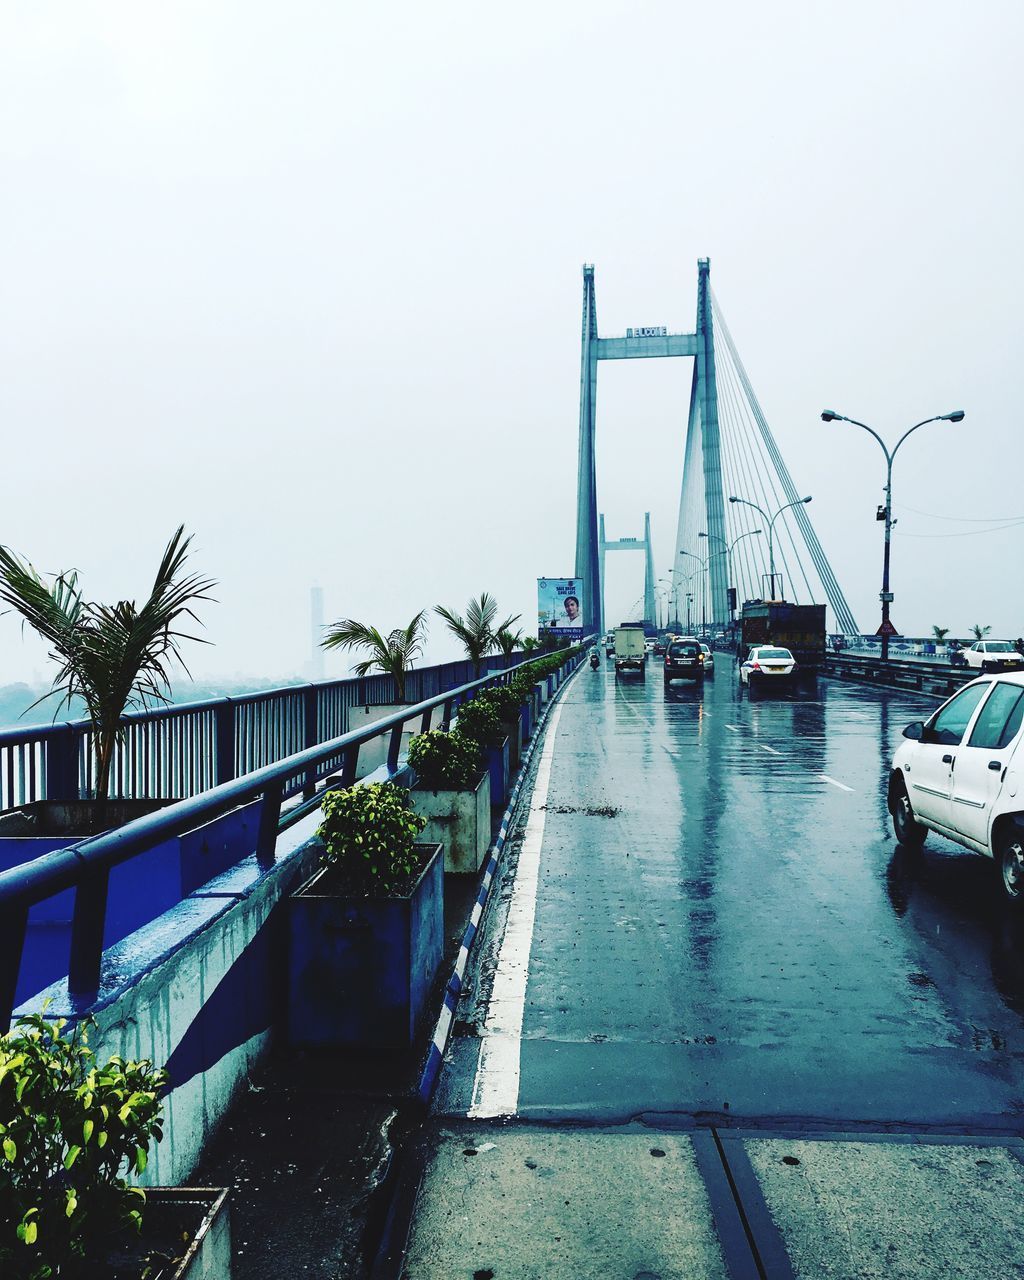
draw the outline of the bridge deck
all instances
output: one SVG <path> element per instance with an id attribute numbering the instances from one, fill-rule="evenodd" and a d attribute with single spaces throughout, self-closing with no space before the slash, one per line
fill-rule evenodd
<path id="1" fill-rule="evenodd" d="M 520 845 L 517 876 L 504 884 L 462 1025 L 477 1023 L 480 1035 L 456 1039 L 435 1108 L 437 1132 L 412 1237 L 410 1273 L 422 1277 L 499 1257 L 494 1274 L 549 1274 L 563 1234 L 569 1254 L 607 1245 L 604 1216 L 621 1224 L 619 1250 L 571 1274 L 743 1274 L 743 1264 L 729 1261 L 729 1271 L 705 1238 L 659 1236 L 651 1221 L 631 1228 L 639 1187 L 643 1212 L 658 1213 L 668 1193 L 649 1168 L 651 1149 L 669 1153 L 678 1203 L 706 1216 L 706 1193 L 727 1255 L 730 1195 L 722 1195 L 702 1141 L 739 1124 L 762 1136 L 899 1130 L 927 1134 L 1020 1131 L 1024 989 L 1019 926 L 1004 917 L 989 864 L 933 839 L 915 870 L 895 847 L 883 799 L 887 762 L 902 726 L 937 700 L 820 680 L 817 687 L 785 697 L 752 699 L 740 690 L 728 658 L 702 688 L 675 684 L 666 692 L 654 666 L 645 684 L 583 670 L 568 688 L 550 731 Z M 892 1146 L 864 1158 L 873 1172 L 872 1197 L 841 1174 L 853 1153 L 832 1147 L 830 1173 L 814 1195 L 837 1197 L 862 1220 L 877 1214 L 911 1175 Z M 747 1207 L 771 1192 L 773 1161 L 751 1142 L 717 1149 Z M 947 1205 L 939 1206 L 928 1229 L 940 1233 L 963 1228 Z M 470 1233 L 438 1254 L 441 1219 Z M 522 1170 L 547 1165 L 565 1202 Z M 787 1206 L 775 1205 L 774 1223 L 760 1245 L 772 1254 Z M 610 1149 L 600 1133 L 635 1139 Z M 521 1128 L 508 1131 L 498 1116 L 517 1116 Z M 934 1163 L 952 1178 L 953 1156 Z M 670 1132 L 694 1131 L 681 1147 Z"/>

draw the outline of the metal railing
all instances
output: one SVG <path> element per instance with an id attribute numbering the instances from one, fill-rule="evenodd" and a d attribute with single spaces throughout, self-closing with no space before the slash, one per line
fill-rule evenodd
<path id="1" fill-rule="evenodd" d="M 262 798 L 255 853 L 261 867 L 272 867 L 284 800 L 301 789 L 313 801 L 316 781 L 336 775 L 340 787 L 354 783 L 360 746 L 388 733 L 387 769 L 390 776 L 397 773 L 403 728 L 419 719 L 421 732 L 429 728 L 432 710 L 443 705 L 442 724 L 447 728 L 456 707 L 487 687 L 507 682 L 515 672 L 537 658 L 529 658 L 505 669 L 438 692 L 370 724 L 255 767 L 233 780 L 225 781 L 113 830 L 0 873 L 0 1034 L 9 1026 L 30 908 L 68 889 L 74 889 L 68 976 L 69 991 L 80 996 L 94 995 L 99 987 L 110 870 L 166 840 L 182 835 L 236 806 Z M 251 755 L 277 750 L 284 739 L 268 733 Z M 562 668 L 574 669 L 581 659 L 582 650 L 567 655 Z M 363 694 L 372 694 L 375 678 L 359 683 L 361 705 Z M 207 703 L 188 708 L 167 708 L 167 714 L 190 714 Z M 294 690 L 281 690 L 239 701 L 251 703 Z M 44 747 L 51 735 L 67 730 L 63 725 L 39 734 Z M 433 668 L 437 681 L 446 668 Z M 429 680 L 431 668 L 418 673 Z M 448 664 L 447 669 L 472 664 Z"/>
<path id="2" fill-rule="evenodd" d="M 352 707 L 385 705 L 396 701 L 393 676 L 380 675 L 279 688 L 199 702 L 173 704 L 124 716 L 124 737 L 115 747 L 109 790 L 112 798 L 180 799 L 190 797 L 347 732 Z M 69 800 L 88 797 L 93 791 L 95 759 L 90 721 L 84 720 L 0 730 L 0 811 L 42 800 Z M 465 660 L 412 670 L 406 677 L 407 699 L 416 703 L 473 679 L 473 664 Z M 487 675 L 506 668 L 506 660 L 498 655 L 484 660 Z"/>

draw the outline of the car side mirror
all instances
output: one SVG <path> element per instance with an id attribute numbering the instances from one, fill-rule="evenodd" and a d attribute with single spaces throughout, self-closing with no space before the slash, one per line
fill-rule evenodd
<path id="1" fill-rule="evenodd" d="M 924 726 L 923 722 L 913 722 L 905 727 L 902 737 L 912 740 L 919 741 L 924 737 Z"/>

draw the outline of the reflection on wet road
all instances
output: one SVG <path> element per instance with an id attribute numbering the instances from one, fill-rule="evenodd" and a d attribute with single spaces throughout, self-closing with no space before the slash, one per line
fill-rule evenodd
<path id="1" fill-rule="evenodd" d="M 895 845 L 885 804 L 886 767 L 903 726 L 935 704 L 916 695 L 825 681 L 790 695 L 749 696 L 725 660 L 703 687 L 677 684 L 665 691 L 655 666 L 646 682 L 615 679 L 612 670 L 582 671 L 567 688 L 553 743 L 519 1059 L 518 1110 L 523 1115 L 619 1117 L 646 1112 L 815 1118 L 873 1123 L 1015 1125 L 1024 1113 L 1024 932 L 999 903 L 992 865 L 932 836 L 918 861 Z"/>

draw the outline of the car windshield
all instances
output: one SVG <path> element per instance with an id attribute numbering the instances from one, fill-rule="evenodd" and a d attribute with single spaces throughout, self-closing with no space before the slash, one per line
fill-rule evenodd
<path id="1" fill-rule="evenodd" d="M 762 648 L 757 651 L 757 658 L 764 660 L 785 660 L 792 661 L 792 654 L 787 649 L 777 648 Z"/>
<path id="2" fill-rule="evenodd" d="M 1016 652 L 1013 646 L 1008 642 L 1000 642 L 988 642 L 986 646 L 986 651 L 990 653 L 1011 653 Z"/>
<path id="3" fill-rule="evenodd" d="M 675 642 L 670 646 L 670 654 L 673 656 L 681 656 L 692 657 L 697 655 L 700 651 L 699 645 L 695 643 Z"/>

